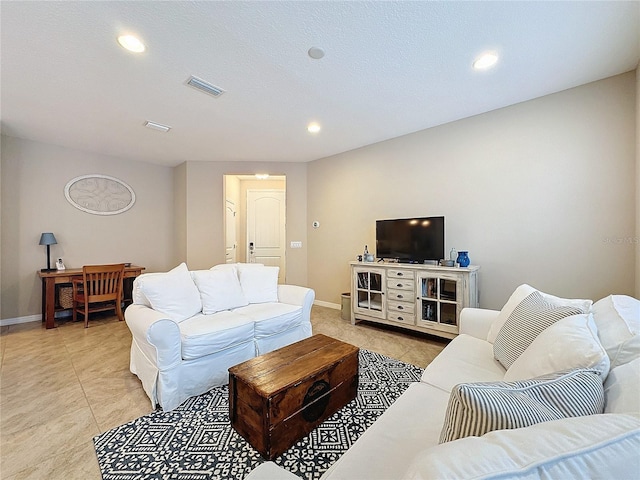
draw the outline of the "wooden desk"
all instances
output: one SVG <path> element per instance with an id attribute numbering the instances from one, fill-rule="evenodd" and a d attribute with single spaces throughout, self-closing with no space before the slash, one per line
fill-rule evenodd
<path id="1" fill-rule="evenodd" d="M 48 272 L 39 271 L 37 272 L 42 280 L 42 316 L 47 329 L 55 328 L 56 294 L 56 285 L 61 284 L 70 284 L 73 278 L 82 278 L 82 268 L 68 268 L 60 272 L 55 270 Z M 124 279 L 132 279 L 140 275 L 145 267 L 132 265 L 125 268 Z M 124 282 L 124 298 L 130 298 L 131 294 L 131 282 Z"/>

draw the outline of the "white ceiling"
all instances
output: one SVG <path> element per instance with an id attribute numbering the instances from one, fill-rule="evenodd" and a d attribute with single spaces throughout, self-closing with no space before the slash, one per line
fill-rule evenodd
<path id="1" fill-rule="evenodd" d="M 629 2 L 453 2 L 403 1 L 399 2 L 293 1 L 270 2 L 48 1 L 4 1 L 0 3 L 1 37 L 1 125 L 3 134 L 164 165 L 176 165 L 188 160 L 211 161 L 310 161 L 633 70 L 640 59 L 640 1 Z M 117 45 L 116 36 L 124 32 L 135 32 L 148 47 L 144 54 L 131 54 Z M 223 88 L 227 93 L 216 99 L 184 85 L 191 74 Z M 475 72 L 470 65 L 476 56 L 487 49 L 500 54 L 498 66 L 487 72 Z M 173 126 L 166 135 L 143 127 L 146 120 Z M 306 53 L 314 45 L 327 52 L 322 60 L 313 60 Z M 324 129 L 315 136 L 305 130 L 309 121 L 318 121 Z"/>

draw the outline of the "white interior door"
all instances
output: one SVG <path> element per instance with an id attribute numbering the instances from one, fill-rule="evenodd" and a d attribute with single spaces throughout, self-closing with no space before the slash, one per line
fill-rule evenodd
<path id="1" fill-rule="evenodd" d="M 236 263 L 237 259 L 236 250 L 237 243 L 236 232 L 236 208 L 235 203 L 227 199 L 225 203 L 225 263 Z"/>
<path id="2" fill-rule="evenodd" d="M 285 248 L 286 244 L 285 233 L 285 190 L 247 190 L 247 258 L 249 263 L 261 263 L 267 265 L 280 267 L 279 278 L 279 283 L 285 283 Z"/>

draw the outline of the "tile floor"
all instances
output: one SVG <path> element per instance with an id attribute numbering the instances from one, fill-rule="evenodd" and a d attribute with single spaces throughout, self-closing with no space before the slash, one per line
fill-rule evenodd
<path id="1" fill-rule="evenodd" d="M 0 479 L 97 480 L 101 477 L 91 438 L 97 434 L 151 412 L 151 405 L 137 378 L 129 372 L 129 351 L 131 336 L 125 323 L 112 316 L 91 320 L 89 329 L 83 329 L 83 322 L 62 321 L 58 328 L 47 330 L 38 322 L 0 327 Z M 340 311 L 314 305 L 312 313 L 313 330 L 373 351 L 423 367 L 439 353 L 447 342 L 436 338 L 380 328 L 371 324 L 361 323 L 355 326 L 341 319 Z"/>

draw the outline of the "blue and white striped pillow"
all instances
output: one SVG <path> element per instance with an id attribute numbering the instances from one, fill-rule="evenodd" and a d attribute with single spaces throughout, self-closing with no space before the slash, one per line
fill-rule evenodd
<path id="1" fill-rule="evenodd" d="M 442 443 L 469 436 L 481 436 L 490 431 L 525 427 L 542 422 L 564 418 L 598 414 L 604 411 L 605 400 L 602 380 L 597 371 L 580 369 L 569 372 L 547 375 L 529 380 L 513 382 L 470 383 L 456 385 L 451 393 L 439 442 Z"/>
<path id="2" fill-rule="evenodd" d="M 493 346 L 494 356 L 507 370 L 543 330 L 563 318 L 573 315 L 587 313 L 575 306 L 555 304 L 545 299 L 540 292 L 534 291 L 522 300 L 514 309 L 498 333 Z"/>

